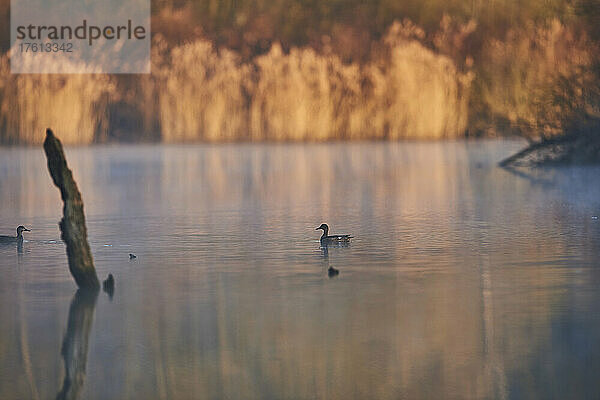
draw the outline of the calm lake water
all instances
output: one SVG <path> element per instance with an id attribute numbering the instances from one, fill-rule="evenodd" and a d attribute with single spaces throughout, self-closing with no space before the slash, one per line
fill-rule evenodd
<path id="1" fill-rule="evenodd" d="M 591 217 L 600 214 L 600 167 L 587 167 L 511 172 L 496 167 L 498 161 L 525 145 L 515 141 L 482 141 L 478 142 L 152 146 L 67 148 L 67 156 L 84 197 L 90 243 L 100 279 L 112 273 L 117 281 L 113 298 L 102 292 L 95 299 L 79 295 L 70 274 L 58 226 L 62 208 L 58 190 L 52 186 L 42 149 L 0 148 L 0 233 L 11 234 L 20 223 L 30 228 L 21 254 L 14 246 L 0 247 L 0 399 L 51 399 L 69 392 L 83 399 L 443 399 L 600 398 L 600 222 Z M 320 249 L 316 226 L 327 221 L 335 233 L 351 233 L 356 237 L 350 247 Z M 327 267 L 339 268 L 339 276 L 328 278 Z"/>

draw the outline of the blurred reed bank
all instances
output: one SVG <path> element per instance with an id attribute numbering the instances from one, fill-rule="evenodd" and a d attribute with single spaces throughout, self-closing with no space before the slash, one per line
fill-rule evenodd
<path id="1" fill-rule="evenodd" d="M 598 48 L 600 33 L 600 0 L 462 1 L 326 0 L 314 3 L 305 0 L 249 1 L 206 0 L 202 1 L 157 0 L 152 3 L 152 73 L 147 75 L 62 75 L 10 74 L 9 0 L 0 0 L 2 51 L 0 58 L 0 144 L 41 144 L 46 127 L 53 127 L 67 145 L 114 142 L 269 141 L 314 141 L 368 139 L 433 139 L 509 135 L 520 135 L 531 139 L 595 132 L 600 124 Z"/>

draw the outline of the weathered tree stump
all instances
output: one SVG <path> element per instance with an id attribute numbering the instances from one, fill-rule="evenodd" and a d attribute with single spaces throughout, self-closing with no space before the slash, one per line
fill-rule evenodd
<path id="1" fill-rule="evenodd" d="M 50 129 L 47 129 L 44 147 L 47 158 L 48 169 L 55 185 L 59 188 L 64 205 L 63 210 L 63 217 L 60 223 L 61 237 L 66 245 L 69 269 L 79 288 L 99 290 L 100 285 L 96 273 L 90 248 L 87 239 L 87 231 L 81 195 L 71 171 L 68 167 L 61 142 Z"/>

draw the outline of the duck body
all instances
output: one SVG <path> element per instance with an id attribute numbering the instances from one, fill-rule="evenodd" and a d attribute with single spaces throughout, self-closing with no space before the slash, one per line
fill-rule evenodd
<path id="1" fill-rule="evenodd" d="M 328 269 L 328 275 L 330 278 L 335 276 L 339 275 L 339 270 L 335 268 L 330 266 Z"/>
<path id="2" fill-rule="evenodd" d="M 13 236 L 0 236 L 0 244 L 16 244 L 18 240 L 18 238 Z M 22 241 L 22 238 L 21 239 Z"/>
<path id="3" fill-rule="evenodd" d="M 348 243 L 353 238 L 350 234 L 336 235 L 329 235 L 329 228 L 327 224 L 322 224 L 314 230 L 323 230 L 323 233 L 320 239 L 321 244 L 324 245 L 331 244 Z"/>
<path id="4" fill-rule="evenodd" d="M 17 235 L 15 236 L 4 236 L 0 235 L 0 244 L 16 244 L 23 243 L 23 232 L 26 231 L 28 232 L 31 231 L 23 226 L 19 226 L 17 229 Z"/>

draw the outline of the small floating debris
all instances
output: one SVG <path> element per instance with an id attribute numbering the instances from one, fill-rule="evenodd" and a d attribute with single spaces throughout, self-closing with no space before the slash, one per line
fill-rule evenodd
<path id="1" fill-rule="evenodd" d="M 111 299 L 112 299 L 114 292 L 114 279 L 113 275 L 109 273 L 108 278 L 104 281 L 103 282 L 103 291 L 107 293 Z"/>
<path id="2" fill-rule="evenodd" d="M 330 266 L 328 270 L 328 276 L 331 278 L 335 276 L 339 275 L 339 270 L 335 268 Z"/>
<path id="3" fill-rule="evenodd" d="M 599 216 L 595 216 L 597 215 L 593 216 L 592 215 L 592 220 L 598 220 L 599 218 Z"/>
<path id="4" fill-rule="evenodd" d="M 137 258 L 138 257 L 134 254 L 130 253 L 129 255 L 129 259 L 132 260 Z"/>
<path id="5" fill-rule="evenodd" d="M 110 244 L 105 244 L 102 246 L 107 247 L 111 247 L 114 245 Z"/>

